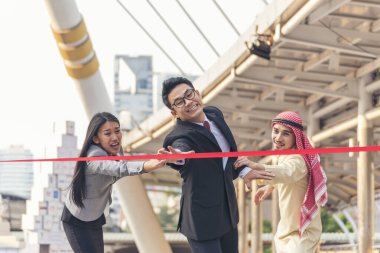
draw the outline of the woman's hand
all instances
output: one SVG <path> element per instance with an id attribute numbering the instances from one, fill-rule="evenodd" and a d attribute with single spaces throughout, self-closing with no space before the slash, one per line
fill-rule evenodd
<path id="1" fill-rule="evenodd" d="M 149 172 L 162 167 L 165 166 L 166 162 L 166 160 L 151 159 L 151 160 L 146 161 L 143 166 L 143 170 L 146 172 Z"/>
<path id="2" fill-rule="evenodd" d="M 260 204 L 260 203 L 268 197 L 272 192 L 274 188 L 274 187 L 270 185 L 267 185 L 263 187 L 257 189 L 255 196 L 255 200 L 254 200 L 256 205 Z"/>

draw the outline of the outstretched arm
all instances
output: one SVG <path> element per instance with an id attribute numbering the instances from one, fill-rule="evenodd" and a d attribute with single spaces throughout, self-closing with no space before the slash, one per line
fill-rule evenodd
<path id="1" fill-rule="evenodd" d="M 183 138 L 184 139 L 178 139 L 169 145 L 159 150 L 159 153 L 164 154 L 187 154 L 194 153 L 189 143 L 188 144 L 188 140 Z M 179 170 L 185 165 L 186 161 L 186 159 L 167 159 L 167 164 L 174 169 Z"/>
<path id="2" fill-rule="evenodd" d="M 272 172 L 260 170 L 255 170 L 253 169 L 243 177 L 243 179 L 248 189 L 251 190 L 251 181 L 254 180 L 272 180 L 275 175 Z"/>
<path id="3" fill-rule="evenodd" d="M 251 170 L 249 172 L 242 176 L 243 179 L 248 189 L 251 190 L 251 181 L 259 179 L 264 180 L 272 180 L 275 175 L 271 172 L 267 171 L 265 171 L 265 167 L 261 164 L 257 163 L 255 163 L 249 160 L 248 157 L 243 156 L 238 158 L 234 163 L 234 167 L 237 168 L 244 166 L 248 166 Z"/>
<path id="4" fill-rule="evenodd" d="M 166 164 L 166 160 L 165 159 L 161 160 L 156 159 L 152 159 L 147 161 L 146 161 L 143 166 L 143 171 L 146 172 L 150 172 L 154 170 L 162 167 Z"/>
<path id="5" fill-rule="evenodd" d="M 91 161 L 87 162 L 87 170 L 89 173 L 120 177 L 129 176 L 140 174 L 144 172 L 143 169 L 143 162 L 139 161 L 129 161 L 123 160 L 119 161 L 107 160 L 93 160 L 95 161 Z"/>
<path id="6" fill-rule="evenodd" d="M 193 150 L 187 151 L 181 151 L 180 149 L 176 149 L 171 146 L 168 146 L 167 149 L 163 148 L 161 148 L 158 152 L 161 154 L 190 154 L 195 152 Z M 172 163 L 176 164 L 181 163 L 179 164 L 184 164 L 184 159 L 166 159 L 167 164 L 168 163 Z"/>
<path id="7" fill-rule="evenodd" d="M 264 165 L 260 164 L 261 163 L 256 163 L 248 159 L 248 157 L 244 156 L 240 156 L 235 162 L 234 164 L 235 168 L 238 168 L 242 166 L 246 166 L 254 170 L 260 171 L 264 171 L 265 169 Z"/>

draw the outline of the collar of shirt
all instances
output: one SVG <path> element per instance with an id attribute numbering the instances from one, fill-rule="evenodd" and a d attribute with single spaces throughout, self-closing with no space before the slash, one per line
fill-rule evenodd
<path id="1" fill-rule="evenodd" d="M 205 113 L 204 116 L 205 117 L 204 121 L 208 121 L 211 125 L 211 122 L 207 117 Z M 203 126 L 203 122 L 192 122 L 201 126 Z"/>
<path id="2" fill-rule="evenodd" d="M 230 151 L 230 147 L 227 141 L 219 129 L 215 124 L 214 122 L 209 120 L 205 113 L 205 121 L 208 121 L 210 125 L 210 129 L 217 141 L 223 153 L 224 152 L 228 152 Z M 251 171 L 251 168 L 247 167 L 246 167 L 240 172 L 239 177 L 243 178 L 246 174 Z M 225 169 L 226 164 L 228 160 L 228 157 L 223 157 L 223 169 Z M 199 123 L 197 122 L 193 122 L 203 127 L 203 122 Z"/>
<path id="3" fill-rule="evenodd" d="M 228 142 L 224 136 L 221 131 L 216 125 L 213 121 L 209 120 L 205 114 L 205 121 L 208 121 L 210 125 L 210 128 L 211 132 L 214 136 L 217 141 L 222 152 L 229 152 L 230 150 L 230 146 Z M 224 167 L 224 170 L 228 160 L 228 157 L 223 157 L 223 169 Z M 201 123 L 196 122 L 195 124 L 197 124 L 201 126 L 203 126 L 203 122 Z"/>

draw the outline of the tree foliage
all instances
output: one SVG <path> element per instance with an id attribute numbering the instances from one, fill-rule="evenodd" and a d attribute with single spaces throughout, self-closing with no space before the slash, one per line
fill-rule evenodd
<path id="1" fill-rule="evenodd" d="M 322 226 L 323 230 L 322 232 L 329 233 L 343 233 L 342 229 L 339 226 L 334 219 L 330 212 L 329 212 L 324 208 L 322 208 L 321 211 Z M 339 213 L 339 217 L 343 222 L 349 231 L 352 232 L 353 230 L 351 225 L 348 221 L 344 215 L 340 214 Z"/>

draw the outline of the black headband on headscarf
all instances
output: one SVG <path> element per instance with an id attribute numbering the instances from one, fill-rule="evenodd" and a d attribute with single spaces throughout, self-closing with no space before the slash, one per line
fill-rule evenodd
<path id="1" fill-rule="evenodd" d="M 303 131 L 304 130 L 303 126 L 295 122 L 284 119 L 282 119 L 276 118 L 271 121 L 274 123 L 278 122 L 287 124 L 297 128 Z"/>

